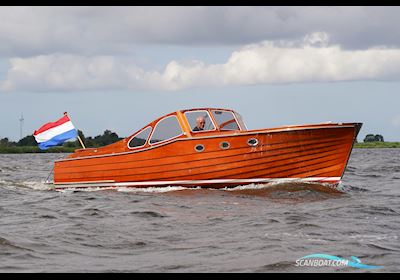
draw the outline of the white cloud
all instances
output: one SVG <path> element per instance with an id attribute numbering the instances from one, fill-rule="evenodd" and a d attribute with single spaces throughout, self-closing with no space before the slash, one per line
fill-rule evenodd
<path id="1" fill-rule="evenodd" d="M 276 43 L 267 41 L 256 44 L 247 45 L 232 53 L 226 63 L 220 64 L 206 64 L 200 61 L 193 61 L 189 64 L 172 61 L 166 65 L 164 70 L 147 71 L 135 65 L 134 61 L 122 57 L 112 56 L 85 56 L 58 54 L 39 56 L 28 58 L 14 58 L 10 60 L 11 66 L 4 81 L 0 84 L 2 90 L 13 91 L 18 90 L 37 91 L 119 89 L 178 90 L 195 87 L 213 87 L 224 86 L 308 82 L 325 82 L 367 80 L 400 80 L 400 49 L 374 48 L 363 50 L 344 50 L 338 45 L 328 45 L 329 37 L 324 31 L 312 34 L 308 34 L 302 40 L 292 41 L 283 41 Z"/>
<path id="2" fill-rule="evenodd" d="M 21 89 L 37 91 L 54 90 L 81 90 L 93 88 L 112 87 L 118 87 L 118 81 L 114 78 L 120 70 L 120 65 L 117 64 L 115 58 L 106 56 L 86 57 L 70 55 L 63 55 L 53 54 L 55 55 L 38 56 L 30 58 L 14 58 L 10 60 L 11 68 L 7 74 L 7 78 L 1 85 L 2 90 L 16 90 Z"/>

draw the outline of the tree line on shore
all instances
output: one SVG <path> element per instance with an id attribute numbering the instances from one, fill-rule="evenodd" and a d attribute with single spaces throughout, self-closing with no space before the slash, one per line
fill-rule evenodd
<path id="1" fill-rule="evenodd" d="M 17 142 L 11 141 L 7 138 L 0 139 L 0 152 L 44 152 L 39 150 L 38 145 L 33 135 L 28 135 Z M 92 137 L 85 137 L 82 131 L 78 129 L 78 133 L 87 148 L 93 148 L 105 146 L 114 143 L 123 139 L 124 138 L 119 137 L 118 134 L 109 130 L 105 130 L 103 134 Z M 371 145 L 376 145 L 380 146 L 390 144 L 385 142 L 383 136 L 379 134 L 367 134 L 363 140 L 366 146 L 358 146 L 362 144 L 357 141 L 355 142 L 359 145 L 355 147 L 371 147 Z M 52 148 L 47 152 L 73 152 L 74 150 L 82 147 L 79 141 L 75 140 L 76 141 L 68 141 L 64 143 L 61 147 L 56 147 Z M 395 143 L 397 147 L 400 143 Z"/>
<path id="2" fill-rule="evenodd" d="M 373 135 L 375 134 L 367 134 L 365 138 L 364 137 L 364 141 L 365 143 L 372 142 L 385 142 L 383 136 L 379 134 Z"/>
<path id="3" fill-rule="evenodd" d="M 78 134 L 84 143 L 86 147 L 99 147 L 111 144 L 123 139 L 119 137 L 116 133 L 109 130 L 105 130 L 103 134 L 93 137 L 85 137 L 82 131 L 78 129 Z M 0 147 L 33 147 L 38 145 L 33 135 L 28 135 L 17 142 L 11 141 L 7 138 L 0 139 Z M 81 146 L 80 142 L 78 140 L 74 141 L 68 141 L 63 144 L 63 147 L 68 148 L 80 148 Z"/>
<path id="4" fill-rule="evenodd" d="M 83 141 L 86 147 L 99 147 L 108 145 L 116 142 L 124 138 L 119 137 L 118 134 L 109 130 L 105 130 L 103 134 L 93 137 L 85 137 L 82 131 L 78 130 L 79 135 Z M 38 146 L 33 135 L 29 135 L 16 142 L 11 141 L 7 138 L 0 139 L 0 146 L 5 147 L 15 147 Z M 383 136 L 379 134 L 373 135 L 375 134 L 367 134 L 363 141 L 364 142 L 384 142 Z M 80 141 L 76 140 L 77 141 L 68 141 L 63 144 L 64 147 L 75 148 L 81 147 Z"/>

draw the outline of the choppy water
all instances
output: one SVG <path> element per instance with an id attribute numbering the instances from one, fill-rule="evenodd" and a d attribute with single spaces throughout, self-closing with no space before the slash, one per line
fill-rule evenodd
<path id="1" fill-rule="evenodd" d="M 341 188 L 343 193 L 322 192 L 318 186 L 302 185 L 251 185 L 231 190 L 212 190 L 172 188 L 162 190 L 155 188 L 146 191 L 124 189 L 95 191 L 75 191 L 55 192 L 43 183 L 52 167 L 52 161 L 61 158 L 59 154 L 0 155 L 0 272 L 333 272 L 400 272 L 400 149 L 355 149 L 352 154 Z M 351 255 L 358 257 L 364 264 L 385 266 L 375 271 L 348 267 L 296 267 L 296 260 L 307 254 L 324 253 L 349 259 Z"/>

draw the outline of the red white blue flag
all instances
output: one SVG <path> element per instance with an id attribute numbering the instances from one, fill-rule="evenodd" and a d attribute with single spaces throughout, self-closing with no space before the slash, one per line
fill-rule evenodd
<path id="1" fill-rule="evenodd" d="M 38 143 L 41 150 L 45 150 L 51 147 L 60 145 L 66 141 L 72 138 L 76 138 L 78 135 L 78 133 L 68 116 L 65 114 L 62 118 L 55 122 L 51 122 L 44 125 L 33 133 L 34 136 L 37 143 Z"/>

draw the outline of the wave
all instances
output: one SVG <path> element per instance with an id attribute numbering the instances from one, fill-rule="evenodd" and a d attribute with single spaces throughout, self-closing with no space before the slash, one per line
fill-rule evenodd
<path id="1" fill-rule="evenodd" d="M 166 217 L 166 216 L 160 213 L 153 211 L 134 211 L 130 213 L 133 215 L 135 215 L 139 217 L 146 218 L 162 218 Z"/>
<path id="2" fill-rule="evenodd" d="M 2 237 L 0 237 L 0 247 L 1 251 L 2 251 L 6 249 L 14 249 L 18 250 L 33 251 L 33 250 L 26 248 L 20 246 L 9 240 Z"/>
<path id="3" fill-rule="evenodd" d="M 23 188 L 35 190 L 44 191 L 49 190 L 53 190 L 54 188 L 55 187 L 51 184 L 47 184 L 46 182 L 42 181 L 43 182 L 37 181 L 24 181 L 20 182 L 10 181 L 0 180 L 0 186 L 3 186 L 9 188 Z"/>

